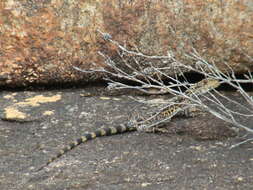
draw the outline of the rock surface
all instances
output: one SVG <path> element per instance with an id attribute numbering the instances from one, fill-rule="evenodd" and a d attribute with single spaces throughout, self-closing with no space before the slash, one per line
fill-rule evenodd
<path id="1" fill-rule="evenodd" d="M 19 86 L 25 86 L 31 84 L 47 84 L 61 82 L 89 81 L 99 79 L 102 75 L 82 75 L 78 72 L 73 70 L 73 65 L 89 68 L 91 63 L 95 62 L 97 67 L 103 65 L 103 59 L 96 53 L 101 50 L 115 59 L 117 48 L 104 40 L 96 31 L 97 29 L 109 33 L 115 40 L 133 50 L 137 49 L 147 55 L 163 55 L 170 51 L 181 61 L 192 63 L 184 57 L 184 53 L 190 51 L 193 46 L 208 62 L 213 62 L 222 67 L 221 63 L 226 62 L 237 72 L 242 72 L 248 69 L 253 70 L 252 58 L 253 54 L 252 32 L 253 28 L 252 22 L 253 18 L 253 0 L 234 1 L 221 1 L 217 0 L 211 1 L 189 1 L 181 0 L 175 1 L 121 0 L 110 0 L 76 1 L 68 0 L 62 1 L 58 0 L 46 1 L 24 0 L 16 1 L 10 0 L 0 2 L 0 85 Z"/>
<path id="2" fill-rule="evenodd" d="M 87 131 L 92 131 L 103 126 L 110 126 L 119 124 L 128 120 L 130 115 L 134 112 L 142 113 L 147 107 L 135 102 L 127 96 L 110 97 L 106 96 L 85 96 L 88 92 L 92 93 L 93 89 L 87 88 L 83 89 L 75 89 L 47 91 L 25 91 L 15 92 L 1 91 L 0 99 L 5 101 L 0 101 L 1 112 L 0 127 L 0 189 L 22 190 L 35 189 L 85 189 L 89 190 L 98 189 L 104 190 L 119 189 L 159 189 L 163 190 L 172 189 L 194 189 L 199 190 L 208 189 L 237 189 L 252 190 L 253 171 L 252 143 L 248 143 L 231 150 L 229 148 L 232 144 L 237 143 L 240 139 L 231 137 L 227 128 L 227 123 L 206 115 L 194 118 L 179 118 L 168 124 L 168 131 L 175 129 L 175 133 L 164 133 L 160 134 L 135 132 L 95 139 L 77 147 L 60 158 L 41 171 L 34 172 L 65 145 Z M 205 141 L 195 140 L 205 136 Z M 250 127 L 252 122 L 248 118 L 247 123 Z M 11 108 L 18 110 L 11 113 Z M 15 114 L 17 111 L 24 114 Z M 152 100 L 157 99 L 153 96 Z"/>

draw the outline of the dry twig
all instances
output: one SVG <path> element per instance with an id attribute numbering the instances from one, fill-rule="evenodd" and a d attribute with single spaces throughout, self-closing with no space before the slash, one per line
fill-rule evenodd
<path id="1" fill-rule="evenodd" d="M 169 52 L 168 55 L 162 56 L 150 55 L 146 55 L 138 51 L 139 52 L 132 51 L 121 45 L 116 41 L 114 41 L 111 35 L 98 30 L 104 39 L 115 45 L 119 48 L 118 54 L 122 61 L 128 72 L 122 69 L 122 66 L 115 62 L 109 57 L 101 52 L 97 53 L 104 58 L 107 68 L 93 68 L 89 70 L 83 70 L 74 66 L 76 70 L 86 73 L 102 72 L 108 75 L 104 79 L 108 81 L 108 88 L 112 90 L 115 89 L 133 89 L 138 90 L 144 93 L 150 94 L 149 89 L 157 89 L 160 94 L 170 93 L 176 96 L 188 100 L 182 108 L 184 110 L 193 106 L 206 110 L 215 116 L 229 123 L 233 124 L 236 129 L 241 129 L 253 135 L 253 129 L 243 124 L 238 118 L 253 118 L 253 99 L 241 86 L 242 83 L 249 83 L 253 84 L 253 75 L 249 72 L 245 75 L 245 79 L 237 79 L 234 71 L 227 63 L 223 63 L 227 70 L 223 72 L 213 63 L 209 63 L 200 56 L 194 48 L 192 53 L 186 55 L 189 59 L 194 60 L 196 64 L 193 66 L 182 63 L 174 58 L 173 53 Z M 189 83 L 183 72 L 184 69 L 199 73 L 208 78 L 217 80 L 234 88 L 238 91 L 242 98 L 246 103 L 246 105 L 222 94 L 216 90 L 202 94 L 191 94 L 187 93 L 193 84 Z M 172 99 L 160 105 L 160 110 L 167 106 L 171 106 L 181 103 Z M 167 67 L 158 67 L 152 64 L 152 59 L 161 60 L 165 63 L 167 63 Z M 143 66 L 135 57 L 140 57 L 151 60 Z M 118 82 L 115 78 L 134 82 L 139 85 L 135 86 L 122 82 Z M 134 66 L 125 59 L 125 56 L 129 56 L 134 57 Z M 233 148 L 250 141 L 253 139 L 251 138 L 230 147 Z M 169 70 L 173 70 L 176 76 L 172 77 L 165 72 Z M 155 124 L 156 125 L 165 122 L 174 116 L 172 116 Z M 167 85 L 165 85 L 164 80 L 170 80 L 171 82 Z M 182 87 L 187 90 L 182 92 L 181 88 L 174 89 L 176 87 Z M 185 80 L 183 82 L 178 79 L 179 76 Z M 233 106 L 228 107 L 228 103 Z M 235 107 L 240 108 L 239 111 Z"/>

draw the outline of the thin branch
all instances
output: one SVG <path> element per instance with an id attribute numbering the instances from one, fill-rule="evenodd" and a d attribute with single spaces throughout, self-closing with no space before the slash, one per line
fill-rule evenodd
<path id="1" fill-rule="evenodd" d="M 186 57 L 194 61 L 194 65 L 185 64 L 175 59 L 173 52 L 168 52 L 166 56 L 146 55 L 140 52 L 136 46 L 136 51 L 128 50 L 126 47 L 114 40 L 111 35 L 97 30 L 106 41 L 115 45 L 119 49 L 118 54 L 122 61 L 123 62 L 117 64 L 107 56 L 101 52 L 97 53 L 105 59 L 105 64 L 110 69 L 99 68 L 91 69 L 87 71 L 74 67 L 76 70 L 87 73 L 102 72 L 109 76 L 105 78 L 109 82 L 108 89 L 134 89 L 150 95 L 150 88 L 158 89 L 158 94 L 171 93 L 177 97 L 170 100 L 166 100 L 165 103 L 159 103 L 163 106 L 158 112 L 145 120 L 141 124 L 144 126 L 149 125 L 146 122 L 150 121 L 165 109 L 171 106 L 180 105 L 181 109 L 177 111 L 182 111 L 192 106 L 199 107 L 209 112 L 215 116 L 227 122 L 232 124 L 239 129 L 240 128 L 252 134 L 253 130 L 237 121 L 237 117 L 253 117 L 253 98 L 242 88 L 241 84 L 245 83 L 249 83 L 253 84 L 253 75 L 249 72 L 245 75 L 245 79 L 237 79 L 234 71 L 228 63 L 222 63 L 224 66 L 222 72 L 215 63 L 209 63 L 193 48 L 192 53 L 186 55 Z M 195 84 L 190 84 L 183 72 L 186 70 L 199 73 L 211 80 L 219 81 L 220 84 L 227 84 L 237 90 L 249 106 L 244 105 L 237 101 L 222 94 L 215 90 L 202 93 L 195 93 L 194 90 Z M 148 127 L 159 125 L 170 120 L 176 112 L 165 118 L 153 123 Z M 134 86 L 117 81 L 110 76 L 135 82 L 140 86 Z M 154 59 L 167 63 L 168 66 L 160 68 L 153 64 Z M 138 58 L 144 58 L 150 60 L 145 63 L 145 68 L 138 60 Z M 164 83 L 164 79 L 171 80 L 170 85 L 166 86 Z M 240 110 L 235 110 L 227 106 L 228 103 L 233 107 L 238 106 Z M 174 77 L 170 76 L 167 71 L 174 72 Z M 184 79 L 184 83 L 179 80 L 178 75 L 179 76 Z M 129 70 L 126 73 L 122 68 L 123 66 Z M 225 104 L 219 99 L 221 98 L 228 102 Z M 132 62 L 130 62 L 125 58 L 131 57 Z M 184 102 L 177 102 L 181 100 Z M 208 103 L 204 102 L 205 99 Z M 181 89 L 187 89 L 184 91 Z M 210 105 L 211 102 L 214 105 Z M 246 142 L 245 140 L 242 144 Z"/>

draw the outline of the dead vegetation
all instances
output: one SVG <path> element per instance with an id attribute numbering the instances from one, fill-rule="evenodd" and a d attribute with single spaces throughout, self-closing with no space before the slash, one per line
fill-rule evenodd
<path id="1" fill-rule="evenodd" d="M 165 55 L 160 56 L 156 55 L 146 55 L 137 50 L 136 51 L 130 50 L 113 39 L 111 35 L 98 30 L 104 40 L 118 48 L 117 53 L 120 58 L 120 61 L 115 60 L 104 53 L 100 51 L 98 53 L 104 60 L 106 67 L 97 68 L 94 62 L 94 69 L 84 70 L 78 67 L 74 67 L 76 70 L 87 73 L 104 73 L 110 90 L 129 89 L 134 89 L 150 95 L 150 89 L 156 89 L 156 94 L 161 94 L 170 93 L 178 97 L 182 97 L 188 100 L 184 107 L 183 111 L 190 107 L 196 107 L 206 111 L 224 121 L 232 124 L 231 129 L 237 133 L 244 131 L 245 140 L 230 147 L 233 148 L 239 145 L 253 140 L 251 136 L 253 133 L 253 129 L 243 123 L 244 120 L 251 119 L 253 118 L 253 99 L 242 87 L 243 83 L 252 84 L 253 82 L 253 77 L 251 72 L 245 73 L 243 79 L 237 78 L 234 71 L 227 63 L 223 63 L 227 71 L 221 71 L 215 63 L 210 63 L 203 59 L 193 47 L 192 52 L 193 53 L 185 55 L 188 59 L 195 62 L 195 65 L 188 65 L 177 60 L 173 54 L 173 52 L 169 52 Z M 196 94 L 190 95 L 185 93 L 194 85 L 190 83 L 185 75 L 185 71 L 198 73 L 202 75 L 206 78 L 217 80 L 222 84 L 228 85 L 234 88 L 240 95 L 240 101 L 228 97 L 215 89 L 204 94 Z M 162 103 L 157 107 L 179 104 L 172 99 Z M 166 67 L 161 67 L 155 62 L 158 60 L 166 63 Z M 166 74 L 168 70 L 174 72 L 174 76 Z M 139 61 L 144 59 L 146 61 Z M 134 84 L 128 82 L 130 81 Z"/>

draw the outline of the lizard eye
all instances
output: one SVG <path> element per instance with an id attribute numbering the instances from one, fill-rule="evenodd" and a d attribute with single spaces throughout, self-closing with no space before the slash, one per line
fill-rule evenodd
<path id="1" fill-rule="evenodd" d="M 113 38 L 112 37 L 111 35 L 107 33 L 103 33 L 103 37 L 105 41 L 106 39 L 106 41 Z"/>

